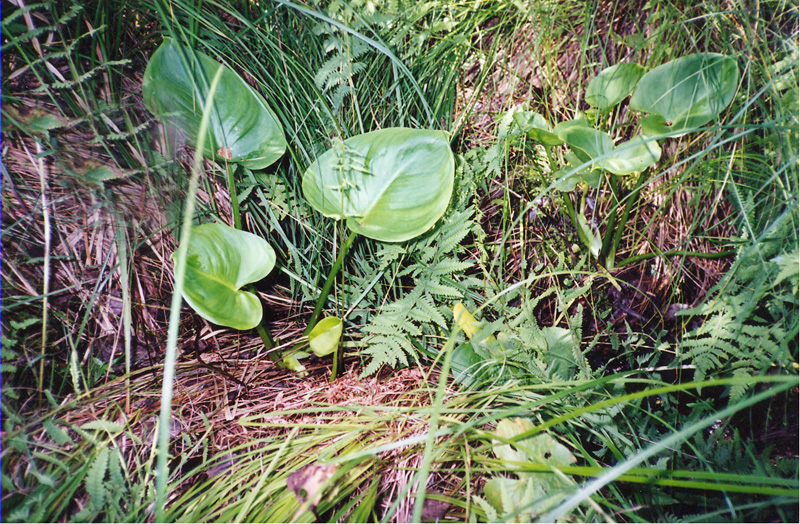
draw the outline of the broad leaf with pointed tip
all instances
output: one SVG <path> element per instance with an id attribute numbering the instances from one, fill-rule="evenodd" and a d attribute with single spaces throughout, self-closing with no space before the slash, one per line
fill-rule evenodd
<path id="1" fill-rule="evenodd" d="M 656 126 L 657 120 L 651 120 L 645 133 L 652 136 L 669 133 L 678 136 L 690 132 L 711 121 L 731 103 L 740 78 L 738 66 L 735 59 L 717 53 L 698 53 L 685 56 L 668 62 L 649 71 L 641 78 L 634 91 L 630 103 L 631 108 L 660 117 L 661 126 Z"/>
<path id="2" fill-rule="evenodd" d="M 287 145 L 281 124 L 262 96 L 253 89 L 238 75 L 207 55 L 190 49 L 167 38 L 151 57 L 145 70 L 142 87 L 145 104 L 151 112 L 166 122 L 180 129 L 192 143 L 196 143 L 208 86 L 219 68 L 223 66 L 223 72 L 214 96 L 213 111 L 209 123 L 210 131 L 202 154 L 209 158 L 226 159 L 252 169 L 261 169 L 270 165 L 283 155 Z"/>
<path id="3" fill-rule="evenodd" d="M 260 323 L 262 316 L 262 305 L 254 294 L 240 289 L 243 285 L 261 280 L 273 269 L 276 259 L 274 251 L 265 240 L 253 234 L 235 229 L 221 223 L 209 223 L 193 227 L 189 243 L 183 297 L 199 315 L 213 323 L 237 329 L 252 329 Z"/>
<path id="4" fill-rule="evenodd" d="M 639 65 L 630 63 L 622 63 L 605 69 L 589 82 L 585 97 L 587 103 L 601 111 L 607 111 L 618 104 L 633 91 L 637 83 L 644 73 L 644 69 Z"/>
<path id="5" fill-rule="evenodd" d="M 304 174 L 302 185 L 304 194 L 311 205 L 325 216 L 345 220 L 352 231 L 377 240 L 389 242 L 399 242 L 411 239 L 430 229 L 446 210 L 452 193 L 454 181 L 454 159 L 446 133 L 439 131 L 398 128 L 389 128 L 355 136 L 336 144 L 317 159 Z"/>

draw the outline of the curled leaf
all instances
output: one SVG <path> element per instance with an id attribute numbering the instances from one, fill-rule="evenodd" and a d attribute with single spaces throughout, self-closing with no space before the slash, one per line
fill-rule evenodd
<path id="1" fill-rule="evenodd" d="M 325 356 L 334 352 L 338 346 L 343 330 L 343 325 L 342 320 L 336 317 L 327 317 L 317 323 L 309 334 L 309 344 L 312 351 L 319 357 Z"/>
<path id="2" fill-rule="evenodd" d="M 188 250 L 186 274 L 184 283 L 183 296 L 189 304 L 199 315 L 213 323 L 237 329 L 252 329 L 261 321 L 262 309 L 260 301 L 254 294 L 240 289 L 246 284 L 261 280 L 273 269 L 276 259 L 274 251 L 265 240 L 253 234 L 235 229 L 223 224 L 211 223 L 193 227 Z"/>

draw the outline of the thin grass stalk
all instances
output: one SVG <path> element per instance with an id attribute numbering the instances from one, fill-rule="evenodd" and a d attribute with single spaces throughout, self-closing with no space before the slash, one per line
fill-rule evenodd
<path id="1" fill-rule="evenodd" d="M 120 282 L 123 304 L 123 330 L 125 361 L 125 390 L 126 394 L 125 401 L 126 412 L 130 413 L 130 392 L 131 352 L 131 328 L 132 324 L 131 311 L 131 300 L 129 284 L 128 263 L 127 244 L 124 225 L 118 215 L 115 226 L 115 233 L 119 260 Z"/>
<path id="2" fill-rule="evenodd" d="M 274 472 L 277 467 L 279 459 L 283 458 L 284 453 L 299 431 L 301 427 L 295 426 L 275 454 L 266 471 L 262 473 L 256 486 L 249 492 L 242 505 L 233 522 L 239 523 L 244 521 L 250 508 L 253 504 L 257 495 L 261 492 L 261 488 L 267 479 Z"/>
<path id="3" fill-rule="evenodd" d="M 220 65 L 211 83 L 204 106 L 193 161 L 182 225 L 180 242 L 176 252 L 175 269 L 175 283 L 171 304 L 161 397 L 161 406 L 158 427 L 156 481 L 156 521 L 163 521 L 167 494 L 167 485 L 168 475 L 167 466 L 173 386 L 177 356 L 177 346 L 183 284 L 185 276 L 189 244 L 197 191 L 199 184 L 199 176 L 203 161 L 202 154 L 213 103 L 213 98 L 223 71 L 223 66 Z"/>
<path id="4" fill-rule="evenodd" d="M 634 191 L 629 196 L 620 218 L 616 224 L 613 233 L 612 241 L 608 247 L 608 251 L 602 253 L 604 265 L 610 270 L 614 268 L 614 261 L 617 249 L 621 241 L 625 226 L 629 217 L 634 204 L 638 199 L 640 191 L 644 186 L 647 176 L 647 170 L 643 170 L 640 174 L 638 179 L 634 187 Z M 615 198 L 619 203 L 619 198 L 615 191 Z"/>
<path id="5" fill-rule="evenodd" d="M 397 58 L 393 52 L 385 45 L 360 33 L 341 23 L 323 14 L 286 0 L 275 0 L 280 4 L 293 9 L 308 16 L 318 19 L 332 25 L 345 32 L 361 40 L 389 58 L 393 64 L 396 64 L 399 70 L 408 78 L 422 105 L 428 120 L 428 127 L 433 128 L 437 125 L 433 117 L 432 111 L 424 95 L 421 88 L 413 75 L 403 62 Z"/>
<path id="6" fill-rule="evenodd" d="M 443 403 L 455 342 L 456 335 L 461 330 L 457 324 L 443 349 L 444 358 L 440 372 L 439 381 L 434 402 L 432 406 L 431 420 L 420 467 L 416 474 L 417 488 L 412 522 L 421 522 L 426 490 L 431 464 L 433 460 L 440 414 Z"/>
<path id="7" fill-rule="evenodd" d="M 37 391 L 39 402 L 43 402 L 44 378 L 44 366 L 47 344 L 49 300 L 50 274 L 51 230 L 50 218 L 48 209 L 49 205 L 47 197 L 48 188 L 41 145 L 37 139 L 36 144 L 36 150 L 38 161 L 35 161 L 24 142 L 22 144 L 31 163 L 36 166 L 39 175 L 44 233 L 43 285 L 42 320 L 42 330 L 40 352 L 39 373 L 37 385 Z"/>

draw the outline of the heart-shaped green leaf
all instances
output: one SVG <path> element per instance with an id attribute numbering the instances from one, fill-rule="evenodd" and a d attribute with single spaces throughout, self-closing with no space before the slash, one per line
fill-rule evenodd
<path id="1" fill-rule="evenodd" d="M 203 153 L 205 157 L 223 159 L 242 164 L 251 169 L 261 169 L 270 165 L 283 155 L 287 145 L 281 124 L 262 96 L 254 90 L 238 75 L 207 55 L 192 50 L 167 38 L 152 56 L 145 70 L 142 87 L 145 104 L 151 112 L 166 122 L 180 129 L 195 144 L 208 87 L 218 68 L 223 67 L 223 72 L 214 96 L 213 111 L 209 123 L 210 132 Z"/>
<path id="2" fill-rule="evenodd" d="M 327 317 L 317 323 L 308 336 L 311 350 L 319 357 L 325 356 L 334 352 L 338 346 L 343 330 L 343 325 L 342 320 L 336 317 Z"/>
<path id="3" fill-rule="evenodd" d="M 446 210 L 452 193 L 454 180 L 454 159 L 446 134 L 440 131 L 388 128 L 355 136 L 335 145 L 319 157 L 306 171 L 302 183 L 304 195 L 312 206 L 327 217 L 346 219 L 349 227 L 355 232 L 380 241 L 399 242 L 413 238 L 430 229 Z"/>
<path id="4" fill-rule="evenodd" d="M 694 130 L 712 120 L 724 110 L 731 102 L 735 93 L 740 76 L 738 66 L 735 59 L 717 53 L 697 53 L 676 59 L 655 68 L 644 75 L 635 88 L 630 104 L 633 109 L 661 117 L 669 132 L 679 136 Z"/>
<path id="5" fill-rule="evenodd" d="M 243 285 L 263 279 L 272 269 L 276 259 L 274 251 L 265 240 L 253 234 L 237 230 L 223 224 L 211 223 L 193 227 L 189 243 L 183 297 L 199 315 L 213 323 L 237 329 L 250 329 L 258 325 L 262 316 L 262 307 L 258 298 L 252 293 L 239 290 Z"/>
<path id="6" fill-rule="evenodd" d="M 618 104 L 631 93 L 644 73 L 644 69 L 640 65 L 629 63 L 622 63 L 605 69 L 589 82 L 585 97 L 587 103 L 601 111 L 606 111 Z"/>
<path id="7" fill-rule="evenodd" d="M 614 143 L 611 137 L 607 134 L 596 129 L 577 123 L 574 125 L 567 125 L 567 123 L 562 123 L 558 128 L 558 136 L 569 145 L 572 150 L 581 162 L 587 162 L 611 152 L 614 148 Z"/>

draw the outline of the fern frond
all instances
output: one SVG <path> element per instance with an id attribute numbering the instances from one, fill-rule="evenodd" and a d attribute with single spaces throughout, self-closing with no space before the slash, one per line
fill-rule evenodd
<path id="1" fill-rule="evenodd" d="M 370 345 L 363 353 L 371 357 L 371 361 L 365 368 L 361 375 L 362 377 L 374 374 L 384 366 L 397 367 L 401 365 L 408 366 L 408 360 L 406 356 L 407 348 L 404 347 L 404 343 L 408 343 L 403 338 L 396 335 L 375 337 Z M 416 350 L 412 347 L 410 351 L 412 353 Z"/>
<path id="2" fill-rule="evenodd" d="M 90 504 L 95 508 L 102 508 L 105 500 L 106 492 L 104 484 L 104 480 L 106 473 L 109 457 L 109 448 L 103 445 L 94 459 L 88 471 L 85 483 L 86 485 L 86 490 L 90 497 Z"/>

